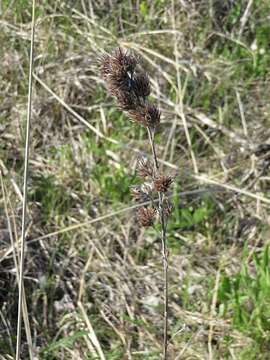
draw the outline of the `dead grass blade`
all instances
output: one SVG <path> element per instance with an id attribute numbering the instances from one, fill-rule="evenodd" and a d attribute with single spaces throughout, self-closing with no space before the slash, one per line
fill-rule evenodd
<path id="1" fill-rule="evenodd" d="M 9 236 L 10 234 L 11 245 L 13 252 L 13 258 L 14 264 L 16 271 L 17 282 L 19 285 L 19 260 L 16 255 L 16 250 L 14 238 L 8 209 L 8 205 L 7 203 L 8 201 L 11 208 L 11 204 L 9 199 L 7 199 L 7 192 L 4 185 L 3 178 L 1 171 L 0 170 L 0 175 L 2 192 L 4 201 L 4 207 L 8 226 Z M 30 328 L 29 318 L 28 313 L 27 304 L 26 300 L 24 286 L 22 290 L 23 291 L 22 296 L 22 307 L 24 323 L 27 324 L 26 329 L 26 334 L 29 352 L 30 360 L 34 359 L 32 343 L 32 338 Z M 18 241 L 17 234 L 16 225 L 15 220 L 13 226 L 17 244 L 19 243 Z M 14 215 L 13 218 L 14 220 Z"/>
<path id="2" fill-rule="evenodd" d="M 19 274 L 19 288 L 18 311 L 17 332 L 16 355 L 16 360 L 20 360 L 21 346 L 21 335 L 22 319 L 23 299 L 24 285 L 23 281 L 24 271 L 24 263 L 25 241 L 26 220 L 27 204 L 27 195 L 28 173 L 29 154 L 30 140 L 30 125 L 31 121 L 32 99 L 33 68 L 34 48 L 35 21 L 35 0 L 32 0 L 32 12 L 31 35 L 31 42 L 29 64 L 29 75 L 28 98 L 27 117 L 26 130 L 24 170 L 23 203 L 22 222 L 21 245 L 20 269 Z M 30 332 L 29 323 L 26 322 L 25 325 L 26 329 L 28 327 L 27 331 Z"/>

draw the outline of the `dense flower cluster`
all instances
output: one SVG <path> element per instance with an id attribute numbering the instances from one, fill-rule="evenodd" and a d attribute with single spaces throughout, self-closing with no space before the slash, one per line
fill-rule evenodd
<path id="1" fill-rule="evenodd" d="M 168 190 L 170 186 L 173 181 L 173 178 L 170 176 L 162 175 L 158 175 L 154 180 L 154 186 L 156 191 L 159 192 L 166 193 Z"/>
<path id="2" fill-rule="evenodd" d="M 151 207 L 141 207 L 138 211 L 138 219 L 139 221 L 141 226 L 146 227 L 152 226 L 154 223 L 155 218 L 156 214 L 156 209 Z"/>
<path id="3" fill-rule="evenodd" d="M 160 123 L 160 113 L 159 109 L 148 101 L 148 97 L 151 91 L 150 81 L 148 75 L 140 66 L 138 56 L 118 48 L 110 55 L 105 55 L 102 60 L 101 67 L 101 75 L 105 82 L 109 93 L 116 98 L 117 104 L 120 109 L 126 112 L 129 118 L 133 121 L 145 127 L 155 128 Z"/>
<path id="4" fill-rule="evenodd" d="M 118 107 L 127 114 L 130 120 L 148 129 L 151 133 L 160 124 L 160 111 L 155 105 L 149 102 L 148 98 L 151 92 L 151 89 L 149 77 L 140 64 L 140 60 L 138 56 L 122 49 L 118 48 L 112 54 L 103 56 L 101 63 L 101 75 L 105 82 L 108 92 L 116 99 Z M 135 201 L 142 203 L 148 203 L 152 205 L 145 205 L 140 208 L 137 213 L 138 222 L 145 227 L 153 225 L 157 215 L 161 216 L 161 210 L 166 220 L 171 212 L 172 207 L 169 201 L 165 197 L 173 180 L 172 177 L 159 173 L 158 168 L 157 159 L 155 167 L 151 161 L 142 158 L 138 160 L 137 169 L 138 174 L 145 182 L 140 186 L 131 187 L 131 193 Z M 158 196 L 162 196 L 162 204 L 157 205 L 156 200 Z"/>
<path id="5" fill-rule="evenodd" d="M 158 193 L 161 193 L 165 195 L 168 191 L 174 179 L 170 176 L 163 175 L 157 175 L 154 168 L 153 164 L 148 160 L 144 158 L 139 158 L 137 165 L 137 172 L 138 176 L 142 178 L 144 182 L 141 186 L 131 187 L 131 194 L 134 200 L 140 203 L 143 203 L 147 201 L 151 204 L 147 207 L 145 206 L 139 209 L 137 213 L 137 217 L 140 225 L 145 227 L 153 225 L 159 211 L 156 201 Z M 163 209 L 164 217 L 167 219 L 171 213 L 172 209 L 172 205 L 167 198 L 163 203 Z"/>

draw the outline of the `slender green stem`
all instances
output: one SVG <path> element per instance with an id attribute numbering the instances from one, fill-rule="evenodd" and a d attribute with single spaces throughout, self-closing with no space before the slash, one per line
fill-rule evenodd
<path id="1" fill-rule="evenodd" d="M 159 203 L 159 215 L 161 227 L 161 243 L 162 247 L 163 267 L 164 285 L 163 283 L 164 297 L 164 326 L 163 331 L 164 329 L 163 340 L 163 359 L 165 360 L 167 359 L 168 337 L 168 255 L 166 237 L 166 222 L 164 212 L 164 194 L 158 191 Z M 154 137 L 153 133 L 149 127 L 147 127 L 148 134 L 149 140 L 151 146 L 155 172 L 155 176 L 157 176 L 159 167 L 155 148 Z"/>
<path id="2" fill-rule="evenodd" d="M 21 247 L 20 265 L 19 276 L 19 288 L 18 311 L 17 332 L 16 355 L 16 360 L 20 360 L 21 344 L 21 339 L 22 317 L 23 294 L 24 284 L 23 280 L 24 270 L 24 264 L 25 242 L 26 225 L 27 195 L 28 171 L 29 156 L 30 138 L 30 125 L 31 121 L 32 99 L 32 90 L 33 68 L 34 46 L 35 20 L 35 0 L 32 0 L 32 13 L 31 36 L 30 58 L 29 61 L 29 75 L 28 98 L 27 118 L 26 127 L 25 154 L 24 171 L 23 201 L 22 220 Z"/>

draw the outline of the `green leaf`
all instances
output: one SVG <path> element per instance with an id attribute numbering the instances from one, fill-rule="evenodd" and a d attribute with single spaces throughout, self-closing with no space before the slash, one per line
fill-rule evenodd
<path id="1" fill-rule="evenodd" d="M 147 5 L 145 1 L 143 1 L 142 3 L 141 1 L 140 7 L 140 11 L 142 15 L 146 18 L 148 15 L 148 9 Z"/>
<path id="2" fill-rule="evenodd" d="M 67 348 L 65 347 L 71 348 L 76 340 L 88 334 L 86 331 L 79 331 L 77 332 L 71 336 L 66 337 L 54 342 L 47 347 L 44 351 L 44 353 L 48 353 L 56 350 L 60 348 Z"/>
<path id="3" fill-rule="evenodd" d="M 200 208 L 196 209 L 193 215 L 194 223 L 197 224 L 201 223 L 202 221 L 206 219 L 207 215 L 207 210 L 204 206 L 203 208 Z"/>

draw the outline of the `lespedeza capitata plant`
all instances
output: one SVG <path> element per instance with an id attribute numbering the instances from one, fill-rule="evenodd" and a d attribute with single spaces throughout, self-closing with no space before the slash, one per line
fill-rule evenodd
<path id="1" fill-rule="evenodd" d="M 155 141 L 155 131 L 160 122 L 160 111 L 155 104 L 153 104 L 148 100 L 151 90 L 150 81 L 148 76 L 141 66 L 139 57 L 135 54 L 119 48 L 112 52 L 112 54 L 103 56 L 101 63 L 101 75 L 105 82 L 108 91 L 116 100 L 118 107 L 125 112 L 130 120 L 146 128 L 152 153 L 152 161 L 141 157 L 138 161 L 137 168 L 138 175 L 145 181 L 142 185 L 131 188 L 131 192 L 134 199 L 139 202 L 149 201 L 150 206 L 142 206 L 137 212 L 137 216 L 139 224 L 144 227 L 153 226 L 156 220 L 159 220 L 161 227 L 161 239 L 164 275 L 164 330 L 163 353 L 163 359 L 167 359 L 168 337 L 168 253 L 166 239 L 166 231 L 168 219 L 171 212 L 171 205 L 167 199 L 166 194 L 174 178 L 161 172 L 156 152 Z"/>

